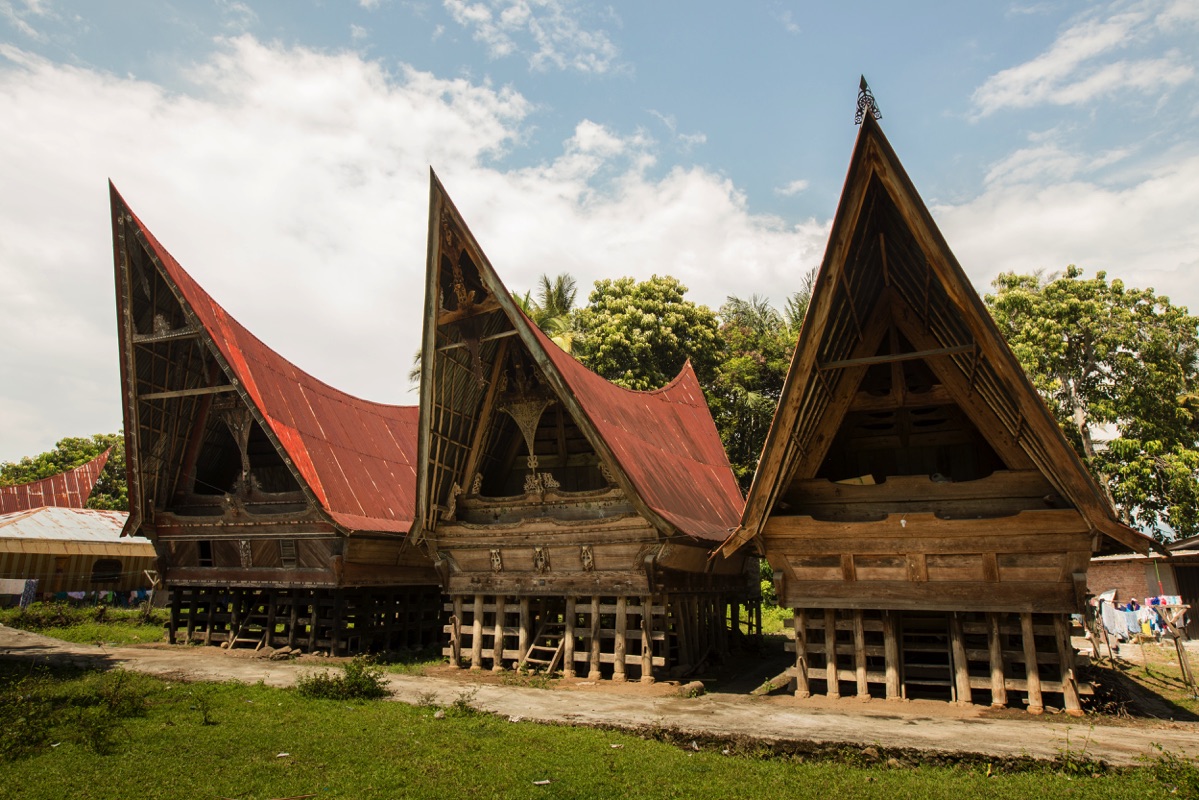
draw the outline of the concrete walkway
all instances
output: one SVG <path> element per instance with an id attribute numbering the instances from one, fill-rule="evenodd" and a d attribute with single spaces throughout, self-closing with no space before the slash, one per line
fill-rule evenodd
<path id="1" fill-rule="evenodd" d="M 612 684 L 576 680 L 557 682 L 553 690 L 499 684 L 489 675 L 474 682 L 469 672 L 430 677 L 388 676 L 398 702 L 449 704 L 461 697 L 475 707 L 513 719 L 629 729 L 666 729 L 702 739 L 753 739 L 771 743 L 872 746 L 886 750 L 916 750 L 946 756 L 1055 759 L 1067 753 L 1118 765 L 1134 765 L 1157 754 L 1155 743 L 1177 754 L 1199 759 L 1199 724 L 1145 721 L 1128 724 L 1096 724 L 1055 714 L 1037 718 L 1013 713 L 997 719 L 980 706 L 960 707 L 933 701 L 904 702 L 810 699 L 719 694 L 684 699 L 669 685 Z M 135 647 L 113 648 L 71 644 L 0 625 L 0 658 L 105 666 L 118 666 L 155 675 L 192 680 L 236 680 L 286 688 L 301 674 L 329 664 L 323 660 L 275 661 L 248 658 L 212 647 Z"/>

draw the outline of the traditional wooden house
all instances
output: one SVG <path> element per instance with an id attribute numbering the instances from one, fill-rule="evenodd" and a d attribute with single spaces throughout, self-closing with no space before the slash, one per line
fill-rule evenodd
<path id="1" fill-rule="evenodd" d="M 1080 713 L 1068 615 L 1082 609 L 1091 554 L 1120 547 L 1145 552 L 1152 540 L 1120 523 L 1016 360 L 942 236 L 875 119 L 872 99 L 865 88 L 859 107 L 865 111 L 826 250 L 790 370 L 739 528 L 722 549 L 729 556 L 749 547 L 765 555 L 773 569 L 780 604 L 794 609 L 796 691 L 896 698 L 916 693 L 1005 706 L 1018 691 L 1033 713 L 1042 710 L 1044 692 L 1058 694 L 1067 712 Z"/>
<path id="2" fill-rule="evenodd" d="M 440 589 L 430 559 L 413 541 L 417 409 L 369 402 L 338 391 L 300 370 L 249 333 L 204 291 L 151 234 L 113 188 L 111 197 L 130 510 L 129 529 L 155 541 L 162 578 L 171 591 L 170 637 L 183 628 L 189 640 L 288 646 L 343 653 L 433 642 L 440 636 Z"/>
<path id="3" fill-rule="evenodd" d="M 742 498 L 694 372 L 688 363 L 673 382 L 653 392 L 630 392 L 595 375 L 552 342 L 518 308 L 434 175 L 432 180 L 423 350 L 417 508 L 427 546 L 435 555 L 450 600 L 449 655 L 452 665 L 467 657 L 472 668 L 518 665 L 624 680 L 629 673 L 646 681 L 672 670 L 682 671 L 726 650 L 743 631 L 737 620 L 757 611 L 757 560 L 741 554 L 727 560 L 710 558 L 740 519 Z"/>

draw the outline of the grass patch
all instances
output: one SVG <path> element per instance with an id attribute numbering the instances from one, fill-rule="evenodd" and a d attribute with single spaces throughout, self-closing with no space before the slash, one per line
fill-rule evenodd
<path id="1" fill-rule="evenodd" d="M 766 635 L 786 635 L 789 630 L 785 625 L 785 621 L 793 618 L 794 612 L 790 609 L 777 606 L 764 605 L 762 609 L 762 632 Z"/>
<path id="2" fill-rule="evenodd" d="M 162 641 L 168 616 L 167 610 L 154 608 L 147 604 L 137 608 L 122 609 L 103 606 L 78 606 L 57 602 L 34 603 L 24 609 L 18 608 L 0 609 L 0 623 L 10 627 L 35 632 L 65 641 L 80 643 L 103 643 L 120 645 Z"/>
<path id="3" fill-rule="evenodd" d="M 376 659 L 385 671 L 389 673 L 420 676 L 425 674 L 428 670 L 445 664 L 446 660 L 442 653 L 442 646 L 438 643 L 419 649 L 410 650 L 390 651 L 379 655 Z"/>
<path id="4" fill-rule="evenodd" d="M 1195 765 L 1167 754 L 1136 769 L 1091 773 L 1048 765 L 1013 770 L 1003 765 L 915 766 L 871 758 L 868 748 L 850 748 L 839 758 L 768 753 L 762 745 L 660 740 L 659 736 L 513 722 L 474 710 L 468 691 L 445 708 L 389 703 L 348 704 L 342 700 L 305 698 L 297 692 L 243 684 L 178 684 L 145 676 L 71 672 L 26 674 L 0 663 L 1 714 L 18 706 L 36 709 L 33 726 L 45 725 L 42 735 L 20 736 L 22 751 L 0 765 L 7 798 L 166 798 L 222 796 L 251 799 L 315 794 L 322 798 L 392 798 L 444 796 L 482 798 L 682 798 L 709 797 L 1016 798 L 1058 795 L 1071 798 L 1183 798 Z M 89 731 L 73 731 L 81 711 L 108 720 L 112 734 L 97 747 Z"/>
<path id="5" fill-rule="evenodd" d="M 361 700 L 380 699 L 392 694 L 385 681 L 383 670 L 368 658 L 359 656 L 342 665 L 340 675 L 327 670 L 309 673 L 297 679 L 296 690 L 303 696 L 308 698 L 342 700 Z"/>

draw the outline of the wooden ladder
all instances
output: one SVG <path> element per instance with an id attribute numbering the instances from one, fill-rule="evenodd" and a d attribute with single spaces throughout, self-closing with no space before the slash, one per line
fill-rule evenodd
<path id="1" fill-rule="evenodd" d="M 531 645 L 525 655 L 521 663 L 537 665 L 544 673 L 552 673 L 557 669 L 561 661 L 565 642 L 565 624 L 561 622 L 547 622 L 540 627 Z"/>
<path id="2" fill-rule="evenodd" d="M 902 670 L 902 684 L 906 692 L 907 687 L 927 687 L 946 690 L 953 700 L 954 686 L 953 660 L 948 618 L 942 616 L 905 613 L 902 618 L 901 652 Z"/>

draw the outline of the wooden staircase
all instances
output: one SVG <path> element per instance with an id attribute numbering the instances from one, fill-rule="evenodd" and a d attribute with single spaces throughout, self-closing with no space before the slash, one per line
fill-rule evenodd
<path id="1" fill-rule="evenodd" d="M 907 613 L 903 616 L 901 637 L 902 683 L 905 690 L 914 689 L 920 694 L 952 700 L 954 691 L 954 677 L 950 635 L 947 617 L 943 615 L 922 615 L 915 613 Z"/>
<path id="2" fill-rule="evenodd" d="M 565 624 L 561 622 L 547 622 L 542 624 L 520 663 L 521 666 L 532 665 L 540 672 L 551 673 L 557 670 L 561 664 L 565 639 Z"/>

